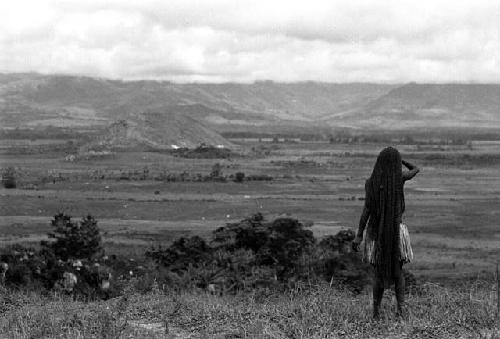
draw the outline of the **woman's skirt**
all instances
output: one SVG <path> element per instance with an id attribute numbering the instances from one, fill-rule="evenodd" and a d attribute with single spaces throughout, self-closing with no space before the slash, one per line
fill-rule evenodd
<path id="1" fill-rule="evenodd" d="M 400 240 L 399 244 L 400 248 L 400 260 L 404 263 L 410 263 L 413 259 L 413 253 L 411 245 L 410 237 L 407 226 L 400 222 Z M 375 252 L 376 248 L 375 244 L 375 240 L 369 238 L 368 232 L 365 235 L 362 258 L 364 262 L 369 263 L 375 266 L 375 260 L 376 254 Z"/>

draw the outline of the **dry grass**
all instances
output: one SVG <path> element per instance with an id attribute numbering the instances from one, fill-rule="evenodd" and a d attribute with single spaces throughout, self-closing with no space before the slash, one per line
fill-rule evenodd
<path id="1" fill-rule="evenodd" d="M 280 293 L 257 291 L 250 294 L 231 296 L 215 296 L 195 291 L 176 293 L 158 288 L 144 295 L 129 290 L 124 296 L 111 301 L 86 303 L 54 297 L 45 297 L 16 292 L 4 294 L 0 327 L 1 335 L 6 338 L 500 338 L 500 324 L 496 310 L 496 296 L 493 282 L 477 281 L 459 288 L 449 289 L 432 284 L 425 284 L 419 291 L 408 296 L 409 312 L 407 319 L 398 319 L 394 314 L 393 293 L 387 293 L 383 304 L 382 321 L 371 321 L 371 304 L 369 292 L 358 296 L 326 286 L 317 286 Z"/>

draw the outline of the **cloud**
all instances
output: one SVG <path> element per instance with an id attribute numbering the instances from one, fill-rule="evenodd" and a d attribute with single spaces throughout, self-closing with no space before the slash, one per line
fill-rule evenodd
<path id="1" fill-rule="evenodd" d="M 283 81 L 316 80 L 334 82 L 369 81 L 400 82 L 414 81 L 429 82 L 466 81 L 485 82 L 500 82 L 500 4 L 489 1 L 383 1 L 322 1 L 216 0 L 212 1 L 188 0 L 96 1 L 19 0 L 0 3 L 0 72 L 22 72 L 67 73 L 126 79 L 166 79 L 176 81 L 200 81 L 213 82 L 236 81 L 248 82 L 260 79 Z"/>

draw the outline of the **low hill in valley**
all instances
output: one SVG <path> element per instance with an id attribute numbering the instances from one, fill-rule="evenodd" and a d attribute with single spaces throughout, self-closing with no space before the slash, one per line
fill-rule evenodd
<path id="1" fill-rule="evenodd" d="M 158 150 L 173 149 L 181 147 L 193 148 L 201 144 L 220 145 L 224 147 L 230 147 L 233 145 L 217 133 L 208 128 L 192 118 L 181 114 L 175 114 L 162 112 L 150 111 L 139 115 L 138 118 L 130 120 L 121 120 L 112 124 L 94 141 L 84 146 L 82 150 L 99 149 L 154 149 Z"/>

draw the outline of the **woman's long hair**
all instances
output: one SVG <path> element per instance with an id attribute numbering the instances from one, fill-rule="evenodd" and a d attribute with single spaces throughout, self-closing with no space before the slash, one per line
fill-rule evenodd
<path id="1" fill-rule="evenodd" d="M 384 285 L 388 286 L 400 272 L 399 226 L 404 208 L 401 155 L 397 149 L 389 147 L 381 151 L 378 157 L 372 173 L 366 183 L 367 201 L 368 208 L 370 211 L 370 238 L 375 240 L 375 270 L 378 278 L 384 280 Z"/>

